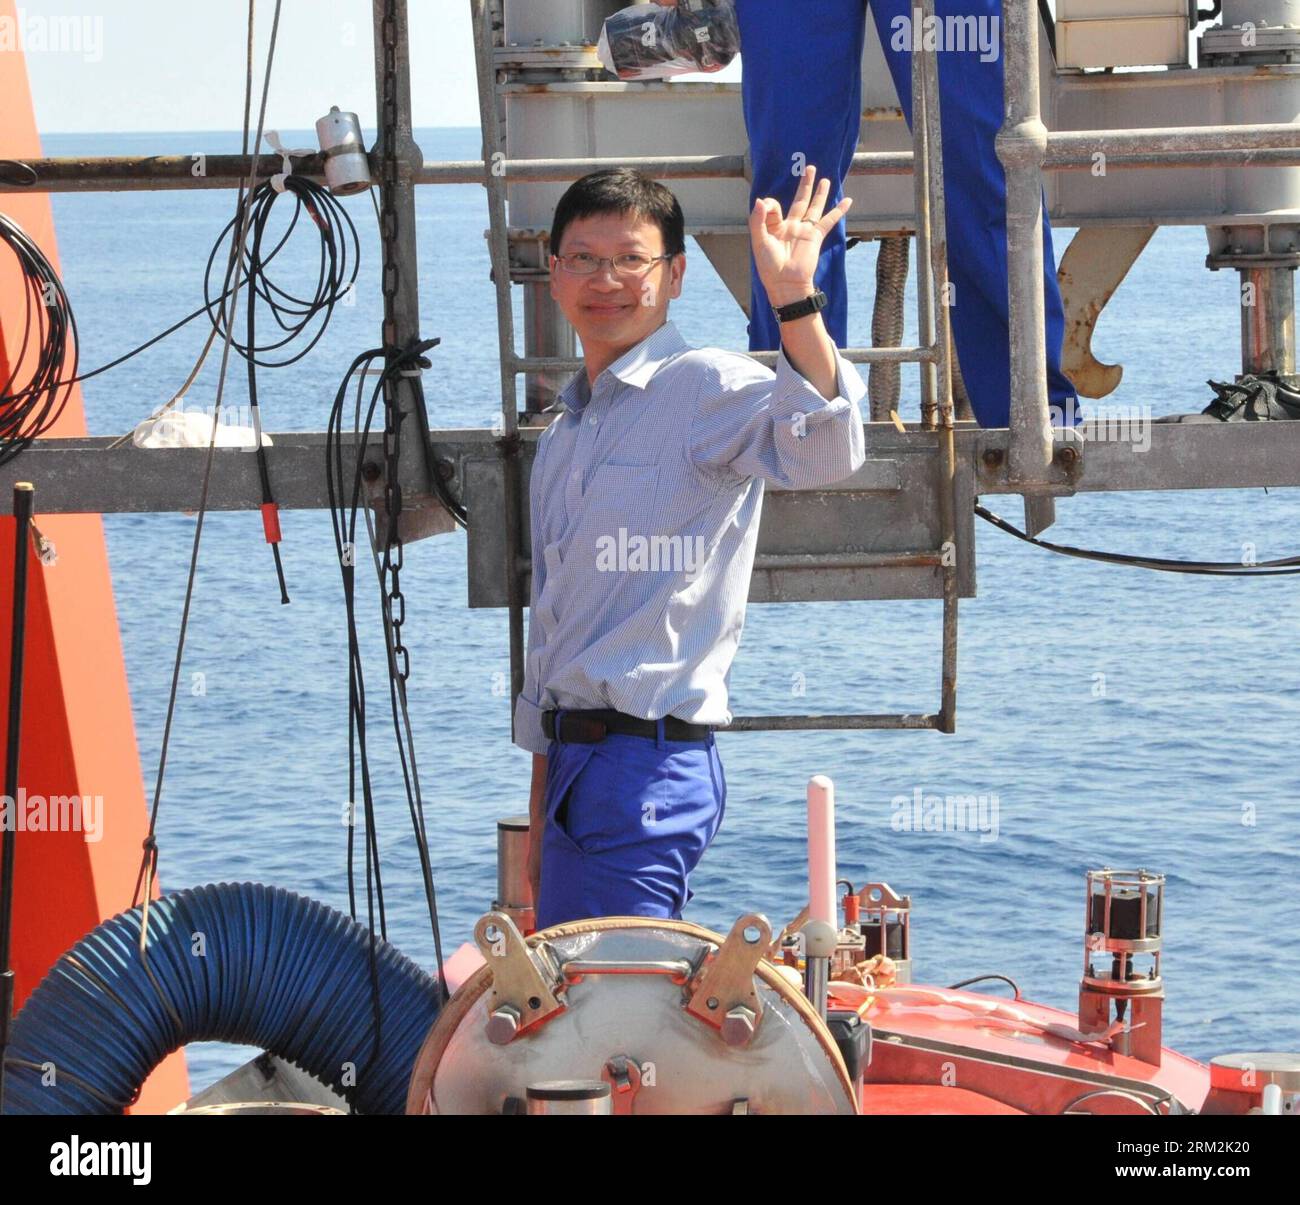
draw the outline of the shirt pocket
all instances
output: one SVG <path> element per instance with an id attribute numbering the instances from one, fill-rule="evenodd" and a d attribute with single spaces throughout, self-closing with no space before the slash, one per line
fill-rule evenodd
<path id="1" fill-rule="evenodd" d="M 660 469 L 658 465 L 629 465 L 605 463 L 596 468 L 583 499 L 583 514 L 572 546 L 565 558 L 576 556 L 580 565 L 589 568 L 618 568 L 617 562 L 637 536 L 647 538 L 660 533 L 662 523 L 657 507 Z"/>

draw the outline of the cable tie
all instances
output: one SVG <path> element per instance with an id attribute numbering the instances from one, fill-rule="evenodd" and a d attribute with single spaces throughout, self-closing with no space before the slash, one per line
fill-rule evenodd
<path id="1" fill-rule="evenodd" d="M 285 192 L 287 177 L 293 173 L 293 168 L 290 156 L 303 156 L 315 153 L 315 148 L 286 149 L 282 144 L 277 131 L 271 130 L 264 133 L 264 140 L 281 156 L 282 170 L 270 178 L 270 183 L 277 193 Z"/>

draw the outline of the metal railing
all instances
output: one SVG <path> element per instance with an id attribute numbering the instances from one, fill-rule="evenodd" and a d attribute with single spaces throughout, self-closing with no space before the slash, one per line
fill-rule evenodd
<path id="1" fill-rule="evenodd" d="M 1300 129 L 1293 124 L 1268 124 L 1048 132 L 1041 166 L 1043 171 L 1087 171 L 1095 167 L 1097 153 L 1106 154 L 1108 169 L 1300 166 Z M 54 157 L 8 161 L 9 169 L 0 168 L 0 193 L 233 189 L 253 171 L 253 155 L 204 154 L 202 175 L 195 175 L 197 155 Z M 631 167 L 661 179 L 745 178 L 746 167 L 744 155 L 606 157 L 497 160 L 496 169 L 510 181 L 569 182 L 591 172 L 612 167 Z M 479 160 L 425 161 L 409 171 L 410 182 L 417 185 L 483 184 L 491 166 Z M 849 176 L 907 175 L 912 173 L 912 152 L 856 152 Z M 323 154 L 291 154 L 296 173 L 324 182 Z M 264 153 L 260 158 L 259 178 L 268 178 L 280 170 L 279 160 Z M 371 152 L 373 175 L 378 173 L 378 157 Z"/>

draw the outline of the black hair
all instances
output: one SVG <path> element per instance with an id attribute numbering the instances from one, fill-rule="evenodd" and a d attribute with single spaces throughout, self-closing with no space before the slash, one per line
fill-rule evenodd
<path id="1" fill-rule="evenodd" d="M 575 219 L 610 213 L 624 214 L 656 223 L 662 232 L 665 254 L 675 255 L 685 253 L 683 212 L 677 198 L 669 189 L 641 171 L 628 168 L 608 168 L 591 173 L 573 182 L 557 204 L 551 226 L 550 251 L 557 255 L 565 229 Z"/>

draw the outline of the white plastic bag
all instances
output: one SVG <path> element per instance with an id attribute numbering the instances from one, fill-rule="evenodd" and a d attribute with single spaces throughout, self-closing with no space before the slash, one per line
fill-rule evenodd
<path id="1" fill-rule="evenodd" d="M 139 448 L 208 447 L 212 441 L 213 415 L 200 409 L 186 410 L 175 408 L 139 423 L 133 432 L 132 443 Z M 253 427 L 218 422 L 216 447 L 253 447 L 255 442 Z M 273 446 L 270 437 L 263 433 L 262 446 Z"/>

